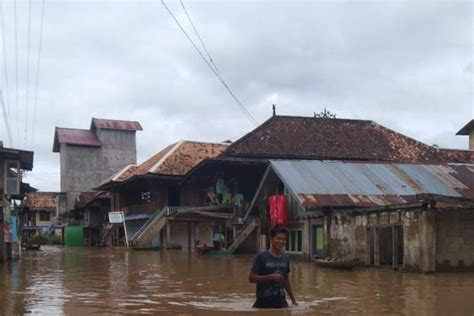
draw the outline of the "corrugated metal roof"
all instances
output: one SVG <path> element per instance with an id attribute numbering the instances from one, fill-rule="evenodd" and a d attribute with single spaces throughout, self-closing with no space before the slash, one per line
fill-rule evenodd
<path id="1" fill-rule="evenodd" d="M 81 146 L 97 147 L 101 147 L 102 144 L 95 133 L 89 130 L 78 129 L 62 128 L 57 127 L 55 131 L 54 143 L 53 148 L 53 152 L 59 152 L 59 144 L 63 143 Z"/>
<path id="2" fill-rule="evenodd" d="M 139 122 L 135 121 L 116 120 L 106 119 L 92 118 L 91 126 L 91 130 L 94 127 L 98 128 L 109 129 L 129 130 L 131 131 L 142 130 L 142 127 Z"/>
<path id="3" fill-rule="evenodd" d="M 403 204 L 414 200 L 416 194 L 433 194 L 454 197 L 474 198 L 474 164 L 445 164 L 441 165 L 411 164 L 352 163 L 328 161 L 300 160 L 271 160 L 271 166 L 290 191 L 296 196 L 304 207 L 312 208 L 326 206 L 380 206 L 394 204 Z"/>

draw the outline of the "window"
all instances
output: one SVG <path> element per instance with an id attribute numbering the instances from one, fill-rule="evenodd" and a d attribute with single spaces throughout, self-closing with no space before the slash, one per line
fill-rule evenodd
<path id="1" fill-rule="evenodd" d="M 45 211 L 40 211 L 39 214 L 39 220 L 42 221 L 50 221 L 51 218 L 50 213 L 51 212 Z"/>
<path id="2" fill-rule="evenodd" d="M 303 240 L 302 235 L 302 230 L 291 230 L 288 237 L 289 239 L 287 243 L 287 251 L 292 252 L 302 252 L 302 244 Z"/>
<path id="3" fill-rule="evenodd" d="M 145 191 L 147 192 L 141 192 L 140 195 L 140 200 L 141 204 L 143 204 L 150 203 L 151 201 L 151 192 L 149 191 Z"/>
<path id="4" fill-rule="evenodd" d="M 20 168 L 19 161 L 5 161 L 5 194 L 8 195 L 20 194 L 20 180 L 21 182 L 20 173 Z"/>

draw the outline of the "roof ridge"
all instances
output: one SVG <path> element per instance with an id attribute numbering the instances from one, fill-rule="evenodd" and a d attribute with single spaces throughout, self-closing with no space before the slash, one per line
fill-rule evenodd
<path id="1" fill-rule="evenodd" d="M 355 119 L 343 118 L 327 118 L 323 117 L 305 116 L 300 116 L 282 115 L 276 115 L 273 117 L 278 118 L 282 118 L 301 119 L 324 120 L 329 120 L 344 121 L 357 122 L 372 123 L 376 123 L 372 120 Z"/>
<path id="2" fill-rule="evenodd" d="M 86 131 L 93 133 L 95 133 L 89 129 L 84 129 L 74 128 L 58 127 L 56 125 L 55 129 L 71 130 Z"/>
<path id="3" fill-rule="evenodd" d="M 185 141 L 183 140 L 181 140 L 175 144 L 163 157 L 150 168 L 148 172 L 150 172 L 155 173 L 159 166 L 160 166 L 182 145 Z"/>
<path id="4" fill-rule="evenodd" d="M 220 145 L 224 145 L 228 146 L 229 145 L 228 143 L 220 142 L 216 142 L 202 141 L 186 140 L 182 140 L 183 143 L 187 143 L 204 144 Z"/>

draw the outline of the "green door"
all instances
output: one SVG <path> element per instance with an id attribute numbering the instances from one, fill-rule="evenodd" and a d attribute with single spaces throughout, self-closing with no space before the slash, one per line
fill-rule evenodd
<path id="1" fill-rule="evenodd" d="M 323 225 L 313 225 L 312 228 L 312 234 L 313 238 L 312 247 L 312 256 L 319 257 L 323 257 L 324 255 L 324 230 Z"/>

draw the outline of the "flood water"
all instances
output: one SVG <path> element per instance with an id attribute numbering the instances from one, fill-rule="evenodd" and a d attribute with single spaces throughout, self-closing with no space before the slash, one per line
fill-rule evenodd
<path id="1" fill-rule="evenodd" d="M 305 261 L 292 260 L 292 270 L 290 278 L 299 303 L 298 307 L 285 310 L 258 311 L 251 308 L 254 298 L 255 286 L 246 281 L 253 256 L 199 256 L 179 251 L 162 251 L 144 252 L 114 249 L 45 247 L 40 252 L 29 252 L 20 260 L 0 264 L 0 315 L 12 315 L 29 313 L 50 315 L 129 314 L 216 315 L 244 314 L 257 315 L 398 315 L 474 315 L 474 273 L 452 274 L 423 274 L 396 272 L 386 269 L 357 269 L 353 271 L 340 271 L 317 267 Z"/>

